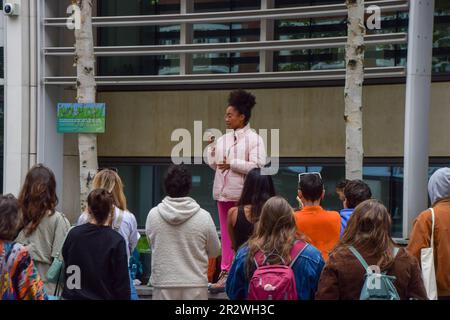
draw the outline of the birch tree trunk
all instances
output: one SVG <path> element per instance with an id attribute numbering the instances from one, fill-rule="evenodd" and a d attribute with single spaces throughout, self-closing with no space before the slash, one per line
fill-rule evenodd
<path id="1" fill-rule="evenodd" d="M 363 159 L 362 109 L 362 93 L 364 77 L 364 54 L 365 50 L 364 41 L 365 30 L 364 19 L 364 0 L 346 0 L 346 4 L 348 9 L 348 30 L 346 50 L 346 80 L 344 98 L 345 96 L 345 112 L 344 117 L 346 125 L 346 153 L 345 157 L 346 167 L 346 178 L 350 180 L 357 179 L 362 179 Z"/>
<path id="2" fill-rule="evenodd" d="M 94 66 L 95 62 L 93 47 L 92 16 L 92 12 L 93 0 L 72 0 L 72 3 L 78 5 L 81 11 L 81 25 L 80 29 L 75 28 L 75 58 L 74 63 L 77 69 L 77 103 L 94 103 L 96 95 L 95 68 Z M 84 134 L 80 133 L 78 136 L 78 141 L 80 168 L 80 207 L 83 212 L 86 207 L 87 196 L 90 192 L 93 178 L 97 171 L 98 166 L 97 157 L 97 138 L 96 134 Z"/>

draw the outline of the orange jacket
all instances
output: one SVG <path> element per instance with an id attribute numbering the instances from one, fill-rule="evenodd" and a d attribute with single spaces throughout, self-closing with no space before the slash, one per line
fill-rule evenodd
<path id="1" fill-rule="evenodd" d="M 335 246 L 339 240 L 341 225 L 341 219 L 339 213 L 335 211 L 326 211 L 320 206 L 305 206 L 302 210 L 295 212 L 294 216 L 295 218 L 297 229 L 309 238 L 310 243 L 320 251 L 325 261 L 327 261 L 329 253 Z"/>

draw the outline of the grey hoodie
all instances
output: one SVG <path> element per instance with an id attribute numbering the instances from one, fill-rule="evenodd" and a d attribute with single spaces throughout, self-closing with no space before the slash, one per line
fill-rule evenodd
<path id="1" fill-rule="evenodd" d="M 152 248 L 151 276 L 150 281 L 153 286 L 159 288 L 173 288 L 206 287 L 208 283 L 207 275 L 208 267 L 208 257 L 217 257 L 220 253 L 220 244 L 215 225 L 209 213 L 201 208 L 195 200 L 189 197 L 177 198 L 166 197 L 158 206 L 150 210 L 146 223 L 146 233 Z"/>
<path id="2" fill-rule="evenodd" d="M 431 203 L 435 203 L 439 199 L 450 197 L 450 168 L 440 168 L 430 177 L 428 185 L 428 191 Z"/>

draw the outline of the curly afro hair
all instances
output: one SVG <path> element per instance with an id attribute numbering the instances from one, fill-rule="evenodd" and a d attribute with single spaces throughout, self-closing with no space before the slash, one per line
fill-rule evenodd
<path id="1" fill-rule="evenodd" d="M 256 101 L 255 96 L 250 93 L 240 89 L 231 92 L 228 99 L 228 104 L 233 107 L 241 114 L 245 115 L 245 124 L 247 124 L 251 117 L 251 111 L 255 105 Z"/>

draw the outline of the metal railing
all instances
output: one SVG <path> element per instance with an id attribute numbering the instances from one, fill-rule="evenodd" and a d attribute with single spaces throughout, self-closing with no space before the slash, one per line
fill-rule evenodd
<path id="1" fill-rule="evenodd" d="M 163 15 L 117 16 L 93 17 L 93 27 L 104 27 L 167 25 L 180 24 L 180 44 L 170 45 L 105 46 L 94 46 L 94 52 L 97 57 L 108 56 L 150 56 L 175 54 L 180 56 L 180 75 L 96 76 L 98 86 L 131 85 L 208 84 L 279 82 L 300 81 L 341 80 L 345 78 L 345 69 L 272 72 L 274 62 L 272 52 L 302 50 L 338 48 L 344 48 L 347 41 L 346 36 L 285 40 L 273 40 L 274 26 L 269 27 L 261 22 L 270 20 L 344 17 L 348 14 L 346 6 L 343 1 L 341 4 L 284 8 L 267 8 L 263 6 L 258 10 L 251 10 L 201 13 L 186 13 Z M 260 52 L 260 72 L 219 74 L 193 74 L 191 54 L 206 53 L 234 53 L 237 52 Z M 192 24 L 205 23 L 227 23 L 243 21 L 257 21 L 261 21 L 260 41 L 217 43 L 193 43 L 193 31 Z M 405 44 L 407 40 L 407 33 L 390 33 L 388 34 L 370 34 L 365 37 L 365 46 Z M 365 78 L 405 77 L 405 67 L 398 67 L 378 67 L 365 69 Z M 409 10 L 409 0 L 381 0 L 379 1 L 367 1 L 366 6 L 375 5 L 380 6 L 382 14 Z M 74 55 L 75 51 L 74 47 L 54 47 L 42 46 L 42 57 L 52 64 L 48 57 L 69 57 Z M 72 76 L 59 76 L 48 74 L 42 76 L 43 84 L 54 85 L 72 85 L 76 83 L 76 78 Z M 54 30 L 54 27 L 66 27 L 67 17 L 52 18 L 44 17 L 41 22 L 44 32 Z M 58 66 L 47 70 L 59 70 Z M 180 0 L 185 4 L 190 0 Z M 191 28 L 185 26 L 190 24 Z"/>
<path id="2" fill-rule="evenodd" d="M 248 52 L 264 50 L 276 51 L 283 50 L 290 50 L 313 49 L 336 48 L 345 46 L 347 39 L 346 37 L 329 37 L 325 38 L 320 38 L 302 39 L 242 42 L 222 43 L 190 44 L 164 45 L 140 46 L 108 46 L 94 47 L 94 52 L 96 56 L 131 56 L 154 55 L 189 53 L 240 52 Z M 365 35 L 365 46 L 375 45 L 398 44 L 403 44 L 407 42 L 407 33 L 393 33 L 391 34 L 381 34 Z M 49 47 L 43 49 L 45 55 L 60 56 L 70 56 L 74 55 L 74 47 Z"/>
<path id="3" fill-rule="evenodd" d="M 345 69 L 338 69 L 334 70 L 295 71 L 283 72 L 245 73 L 207 74 L 169 75 L 131 76 L 96 76 L 97 85 L 151 85 L 184 84 L 203 84 L 244 83 L 273 82 L 288 81 L 309 81 L 332 80 L 340 80 L 345 79 Z M 365 78 L 370 79 L 376 78 L 399 77 L 403 77 L 406 75 L 404 67 L 386 67 L 382 68 L 365 68 Z M 48 77 L 44 78 L 45 84 L 52 85 L 74 85 L 76 82 L 76 77 L 70 77 L 58 76 L 56 77 Z"/>

